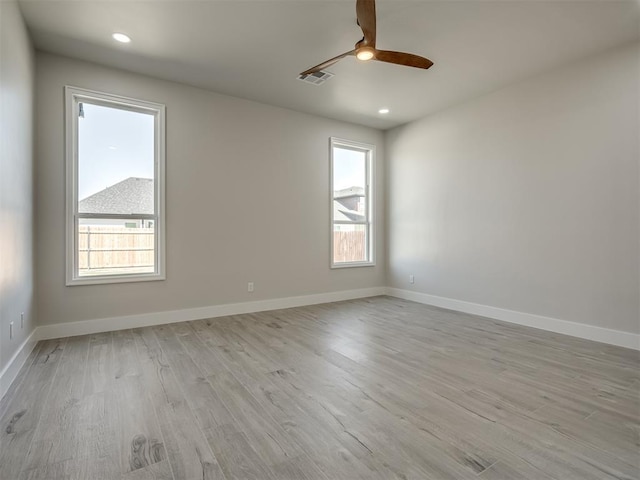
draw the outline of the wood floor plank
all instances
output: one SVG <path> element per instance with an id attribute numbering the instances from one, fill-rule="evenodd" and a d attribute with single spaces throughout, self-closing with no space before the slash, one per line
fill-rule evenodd
<path id="1" fill-rule="evenodd" d="M 11 398 L 15 397 L 23 382 L 28 376 L 28 372 L 34 363 L 36 359 L 40 354 L 40 350 L 45 343 L 46 342 L 38 342 L 33 349 L 25 361 L 24 365 L 21 368 L 16 377 L 0 400 L 0 418 L 2 418 L 6 412 L 6 410 L 11 403 Z"/>
<path id="2" fill-rule="evenodd" d="M 542 471 L 525 462 L 514 457 L 506 456 L 492 465 L 478 476 L 478 480 L 551 480 L 552 477 L 548 476 Z"/>
<path id="3" fill-rule="evenodd" d="M 261 369 L 254 369 L 255 359 L 263 355 L 245 341 L 242 349 L 223 348 L 219 349 L 213 348 L 204 354 L 201 360 L 212 369 L 219 370 L 226 368 L 251 392 L 265 411 L 269 413 L 305 452 L 314 465 L 329 478 L 359 478 L 362 472 L 371 470 L 365 465 L 372 460 L 365 457 L 370 454 L 360 443 L 341 429 L 336 431 L 327 425 L 327 420 L 335 423 L 335 419 L 319 407 L 313 399 L 296 392 L 290 395 L 277 388 L 270 380 L 270 375 L 263 374 Z M 380 464 L 380 473 L 386 472 L 385 468 Z M 390 472 L 385 478 L 395 478 Z M 203 358 L 209 354 L 208 360 Z"/>
<path id="4" fill-rule="evenodd" d="M 386 297 L 362 299 L 85 336 L 39 343 L 7 396 L 0 401 L 0 478 L 11 480 L 103 479 L 328 480 L 553 480 L 640 480 L 640 352 Z"/>
<path id="5" fill-rule="evenodd" d="M 122 473 L 126 474 L 164 460 L 166 456 L 163 438 L 153 408 L 150 408 L 151 402 L 146 393 L 142 379 L 137 376 L 126 376 L 117 380 L 115 386 L 115 399 L 119 415 L 120 464 Z"/>
<path id="6" fill-rule="evenodd" d="M 167 363 L 166 356 L 163 352 L 152 329 L 147 328 L 133 330 L 143 373 L 144 383 L 150 398 L 154 399 L 154 406 L 164 441 L 165 450 L 175 479 L 194 480 L 198 479 L 211 480 L 224 480 L 225 477 L 202 432 L 179 386 L 171 366 Z"/>
<path id="7" fill-rule="evenodd" d="M 462 413 L 441 397 L 431 395 L 423 389 L 397 383 L 393 377 L 369 370 L 342 356 L 329 351 L 326 358 L 343 366 L 353 375 L 347 381 L 361 392 L 362 405 L 376 405 L 394 415 L 394 423 L 401 425 L 408 423 L 415 428 L 442 441 L 441 448 L 462 463 L 467 465 L 479 473 L 497 460 L 504 452 L 484 441 L 479 433 L 471 429 L 468 421 L 463 428 L 457 429 L 455 420 Z"/>
<path id="8" fill-rule="evenodd" d="M 11 397 L 5 398 L 8 403 L 4 414 L 0 420 L 2 428 L 0 435 L 0 478 L 17 479 L 21 472 L 32 443 L 42 414 L 47 410 L 47 400 L 58 368 L 58 364 L 66 343 L 66 339 L 43 342 L 31 368 L 25 371 L 26 377 L 20 386 Z"/>
<path id="9" fill-rule="evenodd" d="M 345 390 L 336 385 L 332 387 L 327 383 L 322 383 L 322 389 L 315 388 L 304 380 L 299 374 L 286 371 L 279 371 L 273 376 L 280 379 L 279 387 L 287 391 L 289 385 L 291 389 L 306 392 L 314 398 L 316 403 L 333 419 L 335 425 L 361 445 L 368 452 L 370 456 L 389 468 L 393 475 L 399 477 L 416 478 L 433 476 L 437 478 L 473 478 L 476 474 L 471 469 L 467 470 L 465 465 L 453 458 L 442 447 L 446 445 L 435 437 L 421 434 L 409 424 L 397 424 L 393 430 L 390 426 L 391 418 L 383 409 L 371 410 L 365 409 L 355 396 L 348 397 Z M 406 466 L 411 466 L 413 471 L 407 471 Z M 394 438 L 391 442 L 392 431 Z M 376 470 L 383 470 L 381 466 Z"/>
<path id="10" fill-rule="evenodd" d="M 183 347 L 171 327 L 157 329 L 156 333 L 163 351 L 177 373 L 177 380 L 183 390 L 189 398 L 189 403 L 213 453 L 220 464 L 221 469 L 228 478 L 273 478 L 272 473 L 267 466 L 263 466 L 255 450 L 249 443 L 242 431 L 241 426 L 220 397 L 223 392 L 219 389 L 215 389 L 206 378 L 206 374 Z"/>
<path id="11" fill-rule="evenodd" d="M 247 389 L 226 369 L 214 366 L 202 368 L 211 357 L 206 355 L 204 345 L 192 335 L 192 330 L 186 325 L 173 325 L 174 332 L 179 334 L 180 347 L 176 345 L 174 349 L 182 347 L 182 351 L 188 352 L 193 361 L 192 366 L 201 365 L 195 374 L 205 375 L 227 409 L 233 417 L 233 421 L 249 440 L 252 446 L 266 464 L 282 463 L 292 458 L 298 457 L 302 452 L 288 437 L 278 424 L 270 417 Z M 177 341 L 178 337 L 165 337 L 166 342 Z"/>
<path id="12" fill-rule="evenodd" d="M 211 447 L 215 452 L 226 477 L 230 480 L 239 480 L 243 479 L 252 480 L 277 480 L 271 468 L 262 461 L 244 434 L 233 425 L 228 424 L 215 428 L 206 429 L 205 434 Z"/>
<path id="13" fill-rule="evenodd" d="M 592 447 L 578 440 L 574 440 L 535 420 L 513 409 L 498 399 L 487 397 L 472 391 L 469 395 L 458 395 L 449 399 L 455 403 L 492 421 L 493 425 L 486 431 L 500 436 L 507 449 L 534 466 L 561 478 L 604 479 L 634 478 L 638 473 L 634 467 L 620 462 L 611 454 Z"/>
<path id="14" fill-rule="evenodd" d="M 172 480 L 174 479 L 168 459 L 165 459 L 149 465 L 145 467 L 133 470 L 122 475 L 120 480 Z"/>
<path id="15" fill-rule="evenodd" d="M 89 351 L 84 390 L 85 395 L 80 404 L 80 420 L 76 429 L 81 442 L 78 447 L 77 463 L 89 478 L 97 480 L 119 478 L 122 472 L 119 460 L 120 450 L 118 430 L 121 422 L 119 416 L 116 393 L 114 386 L 115 376 L 115 364 L 113 342 L 113 336 L 111 332 L 89 335 Z"/>
<path id="16" fill-rule="evenodd" d="M 384 434 L 392 420 L 384 409 L 373 412 L 367 412 L 368 418 L 361 410 L 360 398 L 347 392 L 354 386 L 347 382 L 339 380 L 339 371 L 332 372 L 332 366 L 324 363 L 318 358 L 309 357 L 304 364 L 301 359 L 296 360 L 300 367 L 304 367 L 305 378 L 298 375 L 296 369 L 278 370 L 275 377 L 289 383 L 294 391 L 303 392 L 314 400 L 336 425 L 337 431 L 347 434 L 373 457 L 383 459 L 375 469 L 379 471 L 391 470 L 386 473 L 387 478 L 391 475 L 407 476 L 407 472 L 402 470 L 408 465 L 419 465 L 420 455 L 416 453 L 415 444 L 421 434 L 418 430 L 401 430 L 401 441 L 389 444 Z M 469 463 L 467 455 L 462 454 L 449 461 L 448 455 L 439 455 L 432 460 L 421 464 L 422 471 L 418 474 L 417 479 L 424 475 L 449 476 L 460 478 L 472 478 L 477 472 L 465 470 L 469 465 L 476 467 L 476 463 Z M 442 442 L 438 438 L 421 438 L 421 449 L 437 448 L 435 444 Z M 312 371 L 316 377 L 322 372 L 321 378 L 315 378 L 310 383 L 305 380 Z M 449 451 L 456 448 L 451 445 L 447 445 Z M 458 462 L 459 458 L 464 458 L 464 462 Z M 413 442 L 405 440 L 412 437 Z M 266 336 L 267 332 L 263 330 L 262 334 Z M 283 383 L 281 388 L 288 388 Z M 319 384 L 321 389 L 314 388 Z"/>
<path id="17" fill-rule="evenodd" d="M 138 470 L 144 470 L 149 474 L 161 473 L 166 474 L 166 469 L 159 468 L 155 469 L 146 468 L 156 463 L 163 462 L 166 458 L 164 443 L 156 415 L 151 401 L 144 387 L 144 381 L 135 343 L 131 330 L 114 332 L 114 351 L 115 373 L 114 383 L 115 403 L 118 408 L 119 428 L 120 466 L 123 476 Z"/>
<path id="18" fill-rule="evenodd" d="M 77 436 L 77 426 L 80 421 L 80 405 L 82 400 L 89 353 L 89 344 L 88 339 L 81 337 L 74 337 L 67 340 L 62 356 L 58 361 L 60 368 L 51 389 L 47 402 L 47 407 L 43 412 L 34 440 L 26 458 L 25 471 L 51 464 L 56 464 L 74 458 L 81 441 Z"/>
<path id="19" fill-rule="evenodd" d="M 282 480 L 329 480 L 330 477 L 326 476 L 314 462 L 306 455 L 300 457 L 288 460 L 285 462 L 272 466 L 272 469 L 277 479 Z"/>
<path id="20" fill-rule="evenodd" d="M 118 460 L 118 441 L 115 431 L 118 420 L 112 394 L 113 361 L 111 333 L 69 338 L 60 363 L 56 380 L 49 397 L 49 405 L 42 417 L 21 478 L 37 479 L 90 478 L 97 480 L 119 478 L 121 469 Z"/>
<path id="21" fill-rule="evenodd" d="M 638 433 L 640 429 L 640 424 L 631 424 L 622 420 L 612 421 L 605 421 L 606 414 L 596 411 L 586 417 L 581 416 L 563 407 L 552 405 L 548 405 L 529 415 L 534 419 L 548 426 L 558 432 L 575 440 L 580 440 L 599 449 L 609 452 L 614 455 L 622 462 L 627 462 L 635 456 L 637 461 L 634 466 L 638 467 L 640 460 L 640 437 Z"/>

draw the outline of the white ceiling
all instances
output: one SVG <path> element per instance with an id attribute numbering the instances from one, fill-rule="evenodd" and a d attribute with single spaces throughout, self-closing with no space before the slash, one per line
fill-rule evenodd
<path id="1" fill-rule="evenodd" d="M 298 72 L 348 50 L 363 36 L 355 22 L 355 0 L 179 0 L 107 1 L 85 0 L 20 0 L 21 9 L 38 49 L 205 88 L 221 93 L 383 129 L 387 129 L 559 65 L 640 38 L 640 3 L 636 1 L 517 1 L 434 1 L 378 0 L 378 48 L 405 51 L 427 57 L 435 63 L 428 71 L 374 62 L 363 63 L 350 56 L 327 70 L 336 75 L 320 87 L 297 81 Z M 115 31 L 127 33 L 133 40 L 128 46 L 116 43 L 110 36 Z M 376 112 L 383 106 L 392 111 L 385 117 Z"/>

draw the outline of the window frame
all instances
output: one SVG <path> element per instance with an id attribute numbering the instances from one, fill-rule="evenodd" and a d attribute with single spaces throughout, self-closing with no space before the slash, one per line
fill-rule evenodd
<path id="1" fill-rule="evenodd" d="M 165 124 L 166 107 L 162 104 L 65 85 L 65 203 L 66 217 L 65 222 L 66 242 L 65 269 L 67 286 L 120 283 L 165 280 L 166 249 L 165 248 L 165 173 L 166 167 Z M 121 214 L 92 214 L 78 213 L 79 200 L 78 195 L 78 123 L 80 102 L 154 115 L 154 214 L 148 215 L 135 214 L 131 215 Z M 78 221 L 81 218 L 145 219 L 154 221 L 155 272 L 146 273 L 119 274 L 88 276 L 79 276 L 78 271 L 79 259 L 77 245 Z"/>
<path id="2" fill-rule="evenodd" d="M 375 217 L 375 149 L 375 145 L 333 137 L 330 137 L 330 166 L 329 170 L 330 216 L 330 268 L 335 269 L 376 266 L 375 235 L 374 221 Z M 366 220 L 362 222 L 335 221 L 334 216 L 334 151 L 336 147 L 365 153 L 365 186 Z M 334 227 L 336 225 L 365 225 L 366 250 L 367 259 L 363 261 L 351 262 L 334 262 Z"/>

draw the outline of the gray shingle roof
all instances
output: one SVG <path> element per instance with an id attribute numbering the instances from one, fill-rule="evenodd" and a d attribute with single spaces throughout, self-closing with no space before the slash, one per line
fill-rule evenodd
<path id="1" fill-rule="evenodd" d="M 350 187 L 338 190 L 334 190 L 333 197 L 333 209 L 334 213 L 333 217 L 334 221 L 357 221 L 361 222 L 366 220 L 365 215 L 361 212 L 354 210 L 354 208 L 357 208 L 358 198 L 365 196 L 364 192 L 364 188 L 356 186 L 352 186 Z"/>
<path id="2" fill-rule="evenodd" d="M 333 202 L 334 214 L 333 221 L 365 221 L 366 217 L 361 213 L 356 211 L 350 210 L 340 204 L 336 201 Z"/>
<path id="3" fill-rule="evenodd" d="M 88 197 L 79 201 L 79 213 L 129 214 L 154 214 L 154 192 L 153 179 L 130 177 Z"/>
<path id="4" fill-rule="evenodd" d="M 334 190 L 334 199 L 346 198 L 351 197 L 364 197 L 364 187 L 352 186 L 350 187 L 339 190 Z"/>

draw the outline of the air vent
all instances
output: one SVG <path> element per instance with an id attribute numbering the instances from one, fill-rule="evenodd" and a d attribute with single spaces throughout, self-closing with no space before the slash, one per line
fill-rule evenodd
<path id="1" fill-rule="evenodd" d="M 335 75 L 325 71 L 320 71 L 311 74 L 305 75 L 298 75 L 298 79 L 306 83 L 309 83 L 315 85 L 320 85 Z"/>

